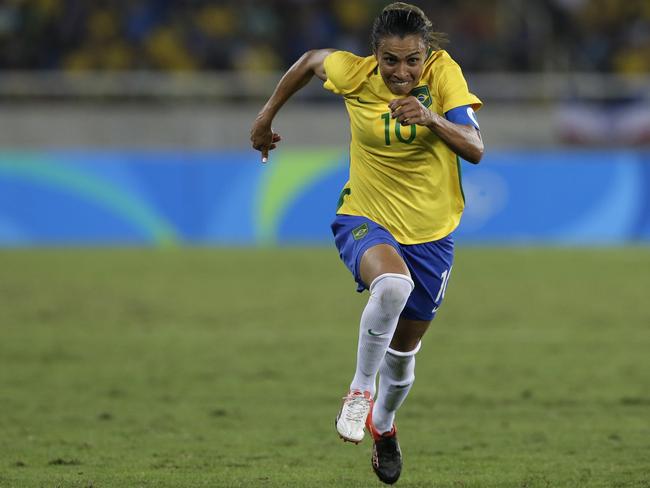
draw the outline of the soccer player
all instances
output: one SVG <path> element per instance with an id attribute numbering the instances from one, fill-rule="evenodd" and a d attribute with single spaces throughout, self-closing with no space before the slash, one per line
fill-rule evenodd
<path id="1" fill-rule="evenodd" d="M 336 428 L 341 439 L 357 443 L 364 438 L 364 426 L 373 438 L 372 467 L 382 482 L 392 484 L 400 477 L 402 459 L 393 418 L 414 383 L 415 355 L 420 350 L 421 339 L 443 300 L 452 269 L 454 246 L 451 233 L 459 223 L 464 206 L 459 157 L 473 163 L 481 161 L 484 148 L 474 110 L 481 106 L 481 101 L 469 91 L 460 68 L 440 46 L 443 36 L 434 32 L 430 21 L 418 7 L 399 2 L 388 5 L 374 21 L 371 37 L 372 56 L 362 57 L 344 51 L 325 49 L 308 51 L 287 71 L 258 115 L 251 129 L 251 145 L 260 152 L 264 163 L 281 138 L 271 129 L 272 120 L 283 104 L 315 75 L 324 81 L 325 88 L 343 97 L 350 118 L 351 130 L 349 179 L 341 192 L 332 231 L 342 260 L 352 273 L 360 290 L 369 289 L 369 299 L 360 319 L 356 371 L 336 419 Z M 376 392 L 376 378 L 379 373 L 379 384 Z"/>

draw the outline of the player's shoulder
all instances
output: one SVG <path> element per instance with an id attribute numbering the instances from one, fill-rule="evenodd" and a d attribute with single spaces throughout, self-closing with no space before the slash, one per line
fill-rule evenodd
<path id="1" fill-rule="evenodd" d="M 328 66 L 335 68 L 337 67 L 345 69 L 364 67 L 364 66 L 370 68 L 377 64 L 373 55 L 364 57 L 347 51 L 340 50 L 336 50 L 327 55 L 324 62 Z"/>
<path id="2" fill-rule="evenodd" d="M 461 68 L 457 62 L 453 59 L 449 53 L 444 50 L 438 50 L 430 53 L 426 61 L 422 77 L 427 80 L 429 84 L 433 87 L 450 84 L 455 85 L 464 83 L 464 77 Z"/>
<path id="3" fill-rule="evenodd" d="M 359 88 L 373 72 L 377 66 L 377 62 L 375 56 L 359 56 L 347 51 L 333 51 L 324 59 L 324 66 L 327 78 L 325 88 L 340 94 L 346 94 Z"/>
<path id="4" fill-rule="evenodd" d="M 446 50 L 439 50 L 431 51 L 426 59 L 424 68 L 426 72 L 427 71 L 434 73 L 438 73 L 451 68 L 458 68 L 458 64 L 451 56 Z"/>

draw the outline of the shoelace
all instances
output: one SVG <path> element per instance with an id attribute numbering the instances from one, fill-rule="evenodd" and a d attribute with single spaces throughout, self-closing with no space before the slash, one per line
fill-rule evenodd
<path id="1" fill-rule="evenodd" d="M 343 397 L 346 401 L 344 411 L 345 419 L 352 422 L 365 422 L 365 417 L 367 416 L 370 406 L 370 400 L 369 400 L 363 396 L 356 395 L 354 396 L 349 396 Z"/>

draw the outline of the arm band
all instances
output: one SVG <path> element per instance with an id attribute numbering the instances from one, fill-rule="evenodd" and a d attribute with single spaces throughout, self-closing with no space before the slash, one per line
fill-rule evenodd
<path id="1" fill-rule="evenodd" d="M 466 105 L 454 108 L 446 112 L 445 115 L 446 119 L 454 123 L 461 125 L 469 125 L 474 126 L 477 130 L 481 130 L 480 129 L 475 113 L 471 106 Z"/>

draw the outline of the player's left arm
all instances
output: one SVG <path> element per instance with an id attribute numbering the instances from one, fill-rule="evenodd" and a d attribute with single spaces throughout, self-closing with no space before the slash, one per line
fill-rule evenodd
<path id="1" fill-rule="evenodd" d="M 447 111 L 448 119 L 437 114 L 428 109 L 413 96 L 403 98 L 390 101 L 391 117 L 396 119 L 402 125 L 417 124 L 428 128 L 437 135 L 460 157 L 474 164 L 478 164 L 482 158 L 484 151 L 484 146 L 476 118 L 469 115 L 468 108 L 473 116 L 473 110 L 468 106 L 461 107 Z M 465 118 L 462 111 L 464 110 Z"/>

